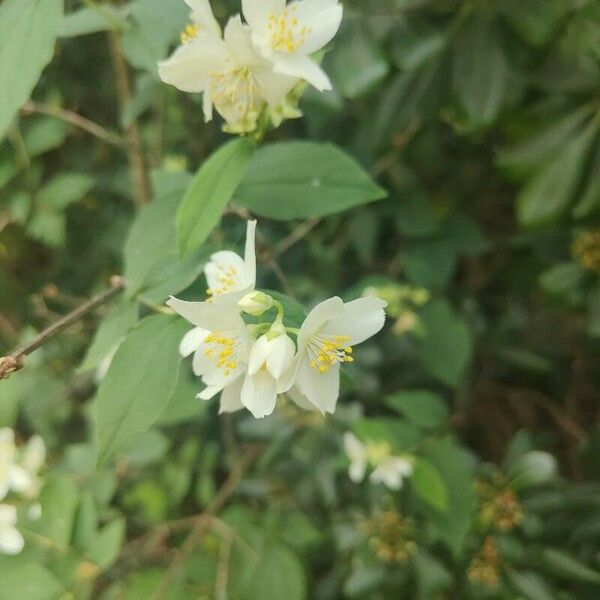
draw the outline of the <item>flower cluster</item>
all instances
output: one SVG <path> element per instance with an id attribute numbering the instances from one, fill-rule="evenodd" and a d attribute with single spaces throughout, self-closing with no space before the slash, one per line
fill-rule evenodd
<path id="1" fill-rule="evenodd" d="M 182 340 L 180 350 L 183 356 L 193 355 L 193 369 L 207 387 L 197 396 L 207 400 L 220 393 L 220 412 L 232 412 L 246 407 L 257 419 L 271 414 L 275 407 L 278 394 L 286 393 L 301 408 L 328 413 L 334 412 L 339 394 L 341 365 L 353 361 L 353 347 L 376 334 L 384 326 L 386 302 L 372 296 L 345 303 L 338 297 L 331 298 L 317 305 L 307 316 L 299 330 L 284 324 L 285 310 L 281 303 L 265 293 L 256 290 L 255 221 L 248 221 L 244 259 L 232 251 L 221 251 L 212 255 L 204 270 L 208 285 L 208 299 L 203 302 L 187 302 L 173 297 L 166 303 L 195 326 Z M 243 318 L 244 314 L 259 317 L 275 309 L 276 315 L 271 321 L 249 324 Z"/>
<path id="2" fill-rule="evenodd" d="M 27 516 L 30 520 L 39 517 L 40 508 L 36 501 L 41 488 L 39 472 L 45 461 L 45 446 L 41 437 L 35 436 L 30 439 L 23 449 L 18 450 L 15 444 L 15 438 L 13 430 L 9 428 L 1 428 L 0 433 L 0 553 L 9 554 L 17 554 L 21 552 L 24 546 L 24 538 L 16 528 L 18 513 L 17 503 L 28 507 Z"/>
<path id="3" fill-rule="evenodd" d="M 237 15 L 230 18 L 223 32 L 213 14 L 208 0 L 185 0 L 191 10 L 192 24 L 187 26 L 181 37 L 182 44 L 168 60 L 159 63 L 159 75 L 163 81 L 185 92 L 203 93 L 203 107 L 206 121 L 212 119 L 213 106 L 226 121 L 226 130 L 232 133 L 247 133 L 255 131 L 263 114 L 267 114 L 276 125 L 282 118 L 298 116 L 297 110 L 285 100 L 300 82 L 307 82 L 321 91 L 331 89 L 331 83 L 323 70 L 310 56 L 323 48 L 334 37 L 340 26 L 343 10 L 338 0 L 296 0 L 287 5 L 285 0 L 242 0 L 242 10 L 246 23 Z"/>
<path id="4" fill-rule="evenodd" d="M 495 539 L 491 535 L 485 538 L 481 548 L 471 561 L 467 570 L 467 576 L 472 583 L 481 585 L 492 588 L 498 585 L 500 578 L 500 556 Z"/>
<path id="5" fill-rule="evenodd" d="M 572 245 L 572 255 L 581 265 L 584 269 L 596 273 L 600 273 L 600 229 L 596 229 L 583 232 L 576 238 Z"/>
<path id="6" fill-rule="evenodd" d="M 386 442 L 377 442 L 371 441 L 364 444 L 352 433 L 346 432 L 344 436 L 344 445 L 345 451 L 350 461 L 349 476 L 352 481 L 356 483 L 363 481 L 368 465 L 373 469 L 370 475 L 370 481 L 374 483 L 382 483 L 393 491 L 402 488 L 403 479 L 411 476 L 413 471 L 412 461 L 409 457 L 393 455 L 391 446 Z"/>
<path id="7" fill-rule="evenodd" d="M 369 545 L 381 561 L 403 563 L 416 548 L 414 537 L 414 523 L 393 509 L 380 512 L 373 517 L 364 521 L 361 525 L 361 529 L 369 536 Z"/>
<path id="8" fill-rule="evenodd" d="M 496 477 L 491 483 L 480 481 L 477 484 L 477 493 L 481 502 L 479 517 L 482 526 L 486 528 L 492 528 L 502 531 L 510 531 L 522 523 L 524 516 L 523 510 L 521 505 L 514 490 L 506 486 L 500 477 Z"/>

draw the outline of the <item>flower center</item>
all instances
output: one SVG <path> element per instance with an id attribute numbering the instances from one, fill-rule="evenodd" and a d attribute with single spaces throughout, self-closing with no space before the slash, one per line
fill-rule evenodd
<path id="1" fill-rule="evenodd" d="M 188 24 L 184 30 L 180 34 L 181 43 L 185 44 L 191 41 L 197 37 L 202 28 L 199 24 Z"/>
<path id="2" fill-rule="evenodd" d="M 352 354 L 353 350 L 348 344 L 350 337 L 338 335 L 332 336 L 317 334 L 312 337 L 308 345 L 308 349 L 310 360 L 310 366 L 317 371 L 321 373 L 325 373 L 329 371 L 332 366 L 338 363 L 349 362 L 353 362 Z"/>
<path id="3" fill-rule="evenodd" d="M 216 107 L 226 120 L 242 125 L 246 124 L 253 125 L 258 117 L 261 101 L 257 91 L 257 85 L 253 74 L 250 68 L 246 66 L 233 66 L 210 73 L 210 87 L 211 97 Z"/>
<path id="4" fill-rule="evenodd" d="M 204 342 L 207 347 L 204 351 L 205 356 L 214 361 L 217 367 L 223 369 L 224 375 L 229 376 L 231 371 L 237 368 L 238 363 L 235 359 L 235 351 L 237 346 L 237 342 L 235 338 L 227 336 L 220 332 L 212 332 L 205 338 Z"/>
<path id="5" fill-rule="evenodd" d="M 369 462 L 373 467 L 377 467 L 381 461 L 387 458 L 391 453 L 391 446 L 386 442 L 371 442 L 367 444 L 366 450 L 367 458 Z"/>
<path id="6" fill-rule="evenodd" d="M 313 29 L 305 25 L 301 26 L 298 17 L 294 14 L 297 8 L 294 6 L 289 9 L 284 10 L 279 16 L 274 13 L 270 14 L 268 19 L 269 45 L 276 50 L 287 53 L 292 53 L 304 44 L 306 36 Z"/>
<path id="7" fill-rule="evenodd" d="M 220 285 L 217 287 L 207 289 L 206 292 L 209 297 L 208 301 L 210 302 L 216 296 L 232 292 L 237 290 L 239 286 L 239 282 L 237 278 L 238 274 L 237 270 L 233 265 L 225 266 L 214 263 L 219 273 L 217 278 Z"/>

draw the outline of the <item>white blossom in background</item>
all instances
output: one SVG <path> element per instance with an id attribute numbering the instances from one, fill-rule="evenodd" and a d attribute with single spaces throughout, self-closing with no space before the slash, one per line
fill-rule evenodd
<path id="1" fill-rule="evenodd" d="M 15 526 L 17 522 L 17 510 L 15 506 L 7 504 L 0 504 L 0 553 L 11 555 L 19 554 L 24 549 L 24 538 Z"/>
<path id="2" fill-rule="evenodd" d="M 317 305 L 307 316 L 299 331 L 297 341 L 297 354 L 292 367 L 285 377 L 290 388 L 289 395 L 301 407 L 328 413 L 334 413 L 339 394 L 340 380 L 340 365 L 353 361 L 353 347 L 378 333 L 384 325 L 386 302 L 374 297 L 361 298 L 345 304 L 339 297 L 333 297 Z"/>
<path id="3" fill-rule="evenodd" d="M 339 29 L 344 11 L 338 0 L 297 0 L 286 5 L 286 0 L 242 0 L 243 14 L 252 31 L 252 41 L 263 56 L 271 62 L 276 72 L 305 80 L 320 91 L 330 90 L 332 86 L 328 76 L 323 70 L 310 56 L 325 47 L 333 38 Z"/>
<path id="4" fill-rule="evenodd" d="M 376 484 L 382 483 L 391 490 L 401 489 L 404 479 L 412 476 L 413 468 L 411 460 L 407 457 L 392 455 L 390 446 L 385 442 L 371 442 L 364 444 L 352 432 L 346 432 L 343 439 L 345 452 L 350 461 L 349 476 L 354 483 L 359 483 L 364 479 L 368 465 L 371 465 L 373 469 L 369 477 L 370 481 Z"/>
<path id="5" fill-rule="evenodd" d="M 275 72 L 271 64 L 256 51 L 251 40 L 251 30 L 243 24 L 239 15 L 232 17 L 227 24 L 222 38 L 207 3 L 201 2 L 194 10 L 191 17 L 198 20 L 192 26 L 188 26 L 182 36 L 182 45 L 166 60 L 158 64 L 159 75 L 162 81 L 186 92 L 203 93 L 203 109 L 206 122 L 212 120 L 213 106 L 226 121 L 226 130 L 232 133 L 247 133 L 256 130 L 261 111 L 267 106 L 275 110 L 279 109 L 286 97 L 298 82 L 298 78 Z M 189 5 L 193 6 L 197 3 L 189 1 Z"/>
<path id="6" fill-rule="evenodd" d="M 17 509 L 12 501 L 28 506 L 27 515 L 31 521 L 34 517 L 39 518 L 41 508 L 39 504 L 35 502 L 41 489 L 41 481 L 39 473 L 45 461 L 46 453 L 44 442 L 40 436 L 32 436 L 23 448 L 16 448 L 14 431 L 10 428 L 1 428 L 0 434 L 0 553 L 11 554 L 19 554 L 24 546 L 24 540 L 17 528 Z"/>

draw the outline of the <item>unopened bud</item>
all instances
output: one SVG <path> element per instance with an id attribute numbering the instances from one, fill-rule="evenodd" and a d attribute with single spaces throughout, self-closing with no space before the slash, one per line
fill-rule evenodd
<path id="1" fill-rule="evenodd" d="M 242 311 L 253 316 L 259 316 L 261 315 L 273 307 L 274 301 L 272 297 L 260 291 L 252 291 L 244 296 L 238 303 L 238 305 Z"/>

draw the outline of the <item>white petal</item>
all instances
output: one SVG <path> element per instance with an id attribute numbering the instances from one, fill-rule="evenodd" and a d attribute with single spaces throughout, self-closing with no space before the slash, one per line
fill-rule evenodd
<path id="1" fill-rule="evenodd" d="M 180 46 L 167 60 L 158 63 L 158 72 L 162 81 L 176 87 L 182 91 L 196 93 L 203 92 L 208 86 L 210 75 L 227 57 L 227 49 L 222 41 L 212 37 L 200 37 Z"/>
<path id="2" fill-rule="evenodd" d="M 387 305 L 387 303 L 375 297 L 364 297 L 348 303 L 344 305 L 344 310 L 343 314 L 328 321 L 327 325 L 323 328 L 323 333 L 334 335 L 346 335 L 350 336 L 349 345 L 354 345 L 362 342 L 371 337 L 381 330 L 385 322 L 385 316 L 384 309 Z"/>
<path id="3" fill-rule="evenodd" d="M 42 437 L 38 435 L 30 437 L 23 454 L 23 466 L 31 473 L 37 473 L 43 465 L 46 459 L 46 446 Z"/>
<path id="4" fill-rule="evenodd" d="M 335 317 L 342 315 L 344 311 L 344 305 L 342 301 L 339 297 L 333 297 L 318 304 L 310 311 L 303 323 L 298 338 L 298 342 L 299 348 L 303 347 L 308 338 L 329 320 Z"/>
<path id="5" fill-rule="evenodd" d="M 286 334 L 279 336 L 272 341 L 270 352 L 267 359 L 266 366 L 268 371 L 272 377 L 278 380 L 291 368 L 295 352 L 295 346 L 293 342 Z"/>
<path id="6" fill-rule="evenodd" d="M 257 223 L 256 220 L 249 220 L 247 224 L 244 261 L 246 268 L 245 272 L 246 274 L 246 285 L 254 288 L 256 280 L 256 254 L 255 245 L 256 227 Z"/>
<path id="7" fill-rule="evenodd" d="M 412 463 L 408 460 L 404 458 L 400 457 L 390 457 L 390 461 L 392 462 L 395 469 L 403 479 L 411 476 L 413 472 L 413 468 Z"/>
<path id="8" fill-rule="evenodd" d="M 329 371 L 321 373 L 312 368 L 309 363 L 306 357 L 301 362 L 298 371 L 296 381 L 303 393 L 311 403 L 317 407 L 322 413 L 334 413 L 339 393 L 339 363 L 330 367 Z"/>
<path id="9" fill-rule="evenodd" d="M 33 481 L 32 477 L 28 471 L 22 467 L 17 465 L 11 465 L 9 472 L 9 486 L 12 491 L 19 493 L 26 493 L 33 485 Z"/>
<path id="10" fill-rule="evenodd" d="M 402 478 L 398 472 L 389 461 L 386 460 L 381 462 L 379 466 L 374 470 L 369 479 L 375 483 L 382 483 L 392 490 L 399 490 L 402 486 Z"/>
<path id="11" fill-rule="evenodd" d="M 225 385 L 218 386 L 217 384 L 212 386 L 207 386 L 201 393 L 197 394 L 197 398 L 204 400 L 209 400 L 224 389 Z"/>
<path id="12" fill-rule="evenodd" d="M 242 9 L 244 17 L 248 24 L 257 32 L 266 30 L 269 16 L 272 13 L 279 15 L 285 8 L 286 0 L 242 0 Z"/>
<path id="13" fill-rule="evenodd" d="M 294 385 L 286 393 L 289 398 L 300 408 L 304 410 L 315 411 L 319 409 L 310 402 L 302 392 L 298 386 Z"/>
<path id="14" fill-rule="evenodd" d="M 246 375 L 241 392 L 241 402 L 252 413 L 255 418 L 262 418 L 272 413 L 276 404 L 276 392 L 274 379 L 262 370 L 254 376 Z"/>
<path id="15" fill-rule="evenodd" d="M 13 527 L 2 527 L 0 530 L 0 554 L 2 553 L 10 555 L 17 555 L 24 549 L 24 537 Z"/>
<path id="16" fill-rule="evenodd" d="M 15 525 L 17 521 L 17 510 L 15 506 L 6 504 L 0 504 L 0 528 L 5 525 Z"/>
<path id="17" fill-rule="evenodd" d="M 274 68 L 274 72 L 302 79 L 314 86 L 318 91 L 327 91 L 332 89 L 331 81 L 323 69 L 313 60 L 309 57 L 302 54 L 286 54 L 279 52 L 273 55 Z"/>
<path id="18" fill-rule="evenodd" d="M 205 338 L 209 335 L 209 331 L 200 327 L 196 327 L 186 333 L 181 342 L 179 348 L 179 352 L 183 357 L 187 357 L 200 348 Z"/>
<path id="19" fill-rule="evenodd" d="M 14 452 L 14 448 L 15 444 L 14 439 L 14 432 L 10 427 L 0 428 L 0 460 L 8 458 L 10 453 L 11 457 Z"/>
<path id="20" fill-rule="evenodd" d="M 366 451 L 365 446 L 354 434 L 350 432 L 346 432 L 343 437 L 344 448 L 348 457 L 351 461 L 366 460 Z"/>
<path id="21" fill-rule="evenodd" d="M 297 16 L 303 25 L 308 27 L 309 31 L 305 37 L 305 41 L 299 50 L 305 54 L 311 54 L 320 50 L 330 42 L 336 34 L 340 27 L 343 15 L 343 9 L 341 5 L 333 3 L 329 6 L 325 6 L 321 0 L 317 3 L 310 3 L 304 0 L 300 2 L 295 2 L 289 6 L 297 5 L 298 9 Z"/>
<path id="22" fill-rule="evenodd" d="M 229 306 L 218 303 L 198 302 L 194 302 L 182 301 L 172 296 L 166 303 L 169 307 L 173 308 L 176 312 L 197 327 L 201 327 L 210 331 L 240 329 L 243 324 L 237 306 Z"/>
<path id="23" fill-rule="evenodd" d="M 272 347 L 272 343 L 266 335 L 261 335 L 252 346 L 249 357 L 248 366 L 248 375 L 254 375 L 263 368 L 266 362 Z"/>
<path id="24" fill-rule="evenodd" d="M 209 86 L 204 91 L 202 104 L 204 117 L 206 123 L 210 122 L 213 117 L 213 105 L 212 98 Z"/>
<path id="25" fill-rule="evenodd" d="M 219 414 L 235 412 L 244 408 L 244 407 L 241 401 L 241 391 L 244 378 L 239 376 L 235 381 L 223 389 L 220 400 Z"/>
<path id="26" fill-rule="evenodd" d="M 185 0 L 186 3 L 192 11 L 191 17 L 194 23 L 198 24 L 210 34 L 210 35 L 220 37 L 221 33 L 221 30 L 219 25 L 215 18 L 210 5 L 209 0 Z M 199 32 L 202 34 L 203 30 Z"/>
<path id="27" fill-rule="evenodd" d="M 366 471 L 367 464 L 366 461 L 361 461 L 357 460 L 351 462 L 350 466 L 348 471 L 349 477 L 354 483 L 360 483 L 364 478 Z"/>
<path id="28" fill-rule="evenodd" d="M 269 105 L 273 108 L 279 107 L 286 97 L 300 80 L 298 78 L 273 72 L 271 65 L 267 67 L 254 67 L 254 74 L 259 86 L 259 90 L 261 95 Z"/>
<path id="29" fill-rule="evenodd" d="M 205 265 L 204 272 L 207 280 L 208 286 L 214 292 L 224 286 L 222 279 L 226 278 L 234 282 L 229 291 L 237 291 L 246 286 L 246 267 L 243 259 L 237 253 L 230 251 L 220 251 L 213 254 L 210 261 Z"/>
<path id="30" fill-rule="evenodd" d="M 251 66 L 263 64 L 265 61 L 255 50 L 251 40 L 251 30 L 247 26 L 243 25 L 240 16 L 237 15 L 230 18 L 225 28 L 224 39 L 228 49 L 235 62 L 241 66 Z"/>

